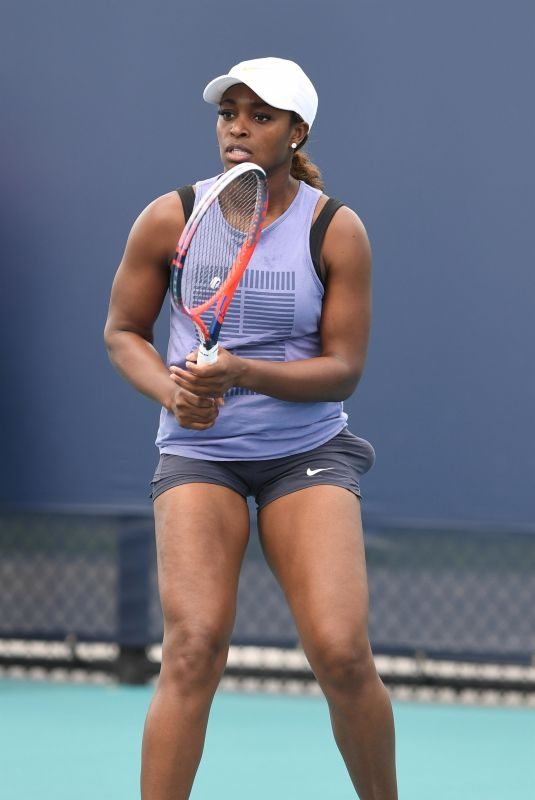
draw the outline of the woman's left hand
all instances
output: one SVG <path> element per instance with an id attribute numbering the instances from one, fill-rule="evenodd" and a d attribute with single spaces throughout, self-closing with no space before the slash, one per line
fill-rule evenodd
<path id="1" fill-rule="evenodd" d="M 239 378 L 242 372 L 242 359 L 219 347 L 217 360 L 214 364 L 198 366 L 196 362 L 197 350 L 190 352 L 186 358 L 186 369 L 174 366 L 170 366 L 170 377 L 180 387 L 200 397 L 220 398 L 231 388 L 238 385 Z"/>

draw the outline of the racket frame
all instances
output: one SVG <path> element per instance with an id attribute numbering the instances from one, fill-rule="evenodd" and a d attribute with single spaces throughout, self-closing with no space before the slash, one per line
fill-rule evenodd
<path id="1" fill-rule="evenodd" d="M 197 364 L 212 364 L 217 360 L 218 338 L 226 312 L 250 260 L 260 236 L 267 211 L 268 200 L 267 179 L 264 170 L 253 162 L 243 162 L 223 173 L 194 209 L 181 234 L 171 266 L 171 277 L 170 286 L 171 296 L 176 307 L 190 318 L 196 327 L 200 341 Z M 192 309 L 183 303 L 181 295 L 181 284 L 186 257 L 193 237 L 203 217 L 209 208 L 218 198 L 222 191 L 226 188 L 238 177 L 249 172 L 255 172 L 260 177 L 264 192 L 263 202 L 258 205 L 255 217 L 255 224 L 243 244 L 225 280 L 209 299 Z M 209 329 L 200 316 L 215 304 L 217 306 Z"/>

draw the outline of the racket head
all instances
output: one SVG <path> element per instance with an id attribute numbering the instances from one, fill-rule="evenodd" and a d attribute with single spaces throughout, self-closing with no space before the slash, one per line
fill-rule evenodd
<path id="1" fill-rule="evenodd" d="M 189 317 L 195 325 L 199 339 L 201 353 L 205 353 L 215 348 L 226 312 L 258 242 L 267 210 L 268 197 L 266 173 L 257 165 L 248 162 L 240 164 L 221 175 L 194 209 L 181 235 L 172 264 L 171 281 L 171 295 L 175 306 Z M 206 355 L 200 358 L 206 362 Z"/>

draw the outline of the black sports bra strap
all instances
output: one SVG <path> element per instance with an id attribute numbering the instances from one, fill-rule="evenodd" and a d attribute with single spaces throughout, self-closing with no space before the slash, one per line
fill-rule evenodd
<path id="1" fill-rule="evenodd" d="M 329 198 L 323 207 L 317 218 L 311 227 L 310 234 L 310 251 L 315 270 L 322 284 L 325 284 L 325 277 L 322 273 L 320 267 L 320 257 L 322 244 L 328 227 L 334 215 L 338 209 L 344 205 L 342 202 L 334 198 Z"/>
<path id="2" fill-rule="evenodd" d="M 192 185 L 188 185 L 181 187 L 176 190 L 178 193 L 182 202 L 185 218 L 185 222 L 187 222 L 193 210 L 195 199 L 195 194 Z"/>

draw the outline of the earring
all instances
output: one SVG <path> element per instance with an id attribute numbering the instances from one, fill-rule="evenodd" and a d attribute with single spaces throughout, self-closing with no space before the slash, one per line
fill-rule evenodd
<path id="1" fill-rule="evenodd" d="M 291 145 L 291 148 L 294 150 L 296 150 L 297 146 L 297 143 L 293 142 Z"/>

